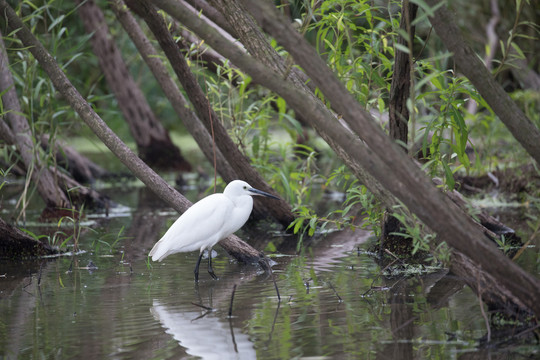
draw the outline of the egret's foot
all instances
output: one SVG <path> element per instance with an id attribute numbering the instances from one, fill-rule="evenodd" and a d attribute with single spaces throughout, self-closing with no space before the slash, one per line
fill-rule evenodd
<path id="1" fill-rule="evenodd" d="M 212 263 L 211 249 L 209 249 L 208 252 L 208 272 L 212 277 L 214 280 L 218 280 L 218 278 L 214 272 L 213 270 Z"/>

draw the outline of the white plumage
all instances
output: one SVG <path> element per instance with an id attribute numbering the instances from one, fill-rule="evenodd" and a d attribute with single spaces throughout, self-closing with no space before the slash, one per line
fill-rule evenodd
<path id="1" fill-rule="evenodd" d="M 204 249 L 209 249 L 209 272 L 213 278 L 217 278 L 212 270 L 211 261 L 211 248 L 221 240 L 234 233 L 244 225 L 250 216 L 253 206 L 252 195 L 260 195 L 278 199 L 275 196 L 253 188 L 246 182 L 239 180 L 234 180 L 227 185 L 223 193 L 217 193 L 207 196 L 193 205 L 177 219 L 164 235 L 155 245 L 149 253 L 153 261 L 161 261 L 168 256 L 180 252 L 187 252 L 199 250 L 200 254 L 195 270 L 195 280 L 198 281 L 198 270 Z"/>

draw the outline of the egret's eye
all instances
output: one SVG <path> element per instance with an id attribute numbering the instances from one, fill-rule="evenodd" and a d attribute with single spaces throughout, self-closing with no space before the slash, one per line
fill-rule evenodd
<path id="1" fill-rule="evenodd" d="M 247 186 L 243 186 L 243 189 L 246 190 L 247 190 Z"/>

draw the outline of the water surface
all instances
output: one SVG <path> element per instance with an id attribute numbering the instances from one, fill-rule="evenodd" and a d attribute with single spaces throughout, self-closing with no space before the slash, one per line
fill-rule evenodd
<path id="1" fill-rule="evenodd" d="M 270 254 L 275 262 L 274 271 L 281 297 L 279 302 L 271 277 L 254 266 L 239 264 L 218 247 L 213 267 L 220 280 L 213 281 L 202 264 L 199 285 L 193 282 L 193 271 L 197 258 L 197 253 L 176 254 L 159 263 L 149 263 L 147 253 L 177 215 L 161 204 L 152 201 L 153 197 L 144 192 L 139 197 L 130 192 L 125 208 L 109 218 L 88 214 L 89 228 L 82 227 L 78 253 L 56 258 L 14 263 L 2 262 L 0 266 L 0 356 L 15 359 L 57 358 L 164 359 L 291 359 L 295 358 L 340 359 L 452 359 L 493 355 L 509 356 L 538 354 L 538 350 L 519 346 L 487 348 L 481 344 L 487 329 L 477 298 L 456 279 L 446 276 L 445 270 L 408 277 L 385 278 L 366 249 L 371 233 L 363 230 L 334 233 L 317 240 L 299 256 L 289 249 Z M 243 232 L 242 237 L 263 249 L 270 241 L 278 245 L 284 240 L 258 226 Z M 236 289 L 230 317 L 231 295 L 236 284 Z"/>

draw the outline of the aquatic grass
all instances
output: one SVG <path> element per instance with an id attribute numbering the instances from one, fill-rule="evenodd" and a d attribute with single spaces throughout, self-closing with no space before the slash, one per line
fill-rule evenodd
<path id="1" fill-rule="evenodd" d="M 132 238 L 132 236 L 128 236 L 124 235 L 125 225 L 122 225 L 119 230 L 115 233 L 107 233 L 100 235 L 92 241 L 91 246 L 95 252 L 100 253 L 102 246 L 106 248 L 110 254 L 111 253 L 115 252 L 121 245 L 124 241 Z M 122 260 L 123 258 L 123 251 L 122 253 Z"/>

